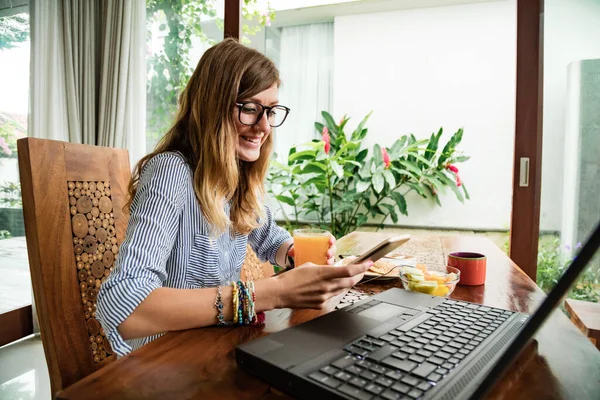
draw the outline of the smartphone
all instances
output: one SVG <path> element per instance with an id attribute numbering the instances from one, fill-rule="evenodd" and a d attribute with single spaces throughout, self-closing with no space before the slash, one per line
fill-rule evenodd
<path id="1" fill-rule="evenodd" d="M 411 236 L 409 235 L 400 235 L 386 239 L 368 251 L 364 253 L 354 260 L 349 264 L 359 264 L 364 262 L 368 260 L 375 262 L 398 247 L 410 240 Z"/>

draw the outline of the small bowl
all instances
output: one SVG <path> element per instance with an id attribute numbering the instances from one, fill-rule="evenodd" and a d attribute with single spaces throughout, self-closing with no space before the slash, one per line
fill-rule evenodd
<path id="1" fill-rule="evenodd" d="M 447 267 L 437 268 L 430 270 L 425 268 L 423 281 L 416 280 L 412 280 L 405 274 L 404 269 L 400 269 L 400 279 L 405 290 L 436 296 L 447 297 L 451 295 L 460 279 L 460 271 L 456 268 L 448 266 Z M 454 280 L 450 274 L 455 274 Z"/>

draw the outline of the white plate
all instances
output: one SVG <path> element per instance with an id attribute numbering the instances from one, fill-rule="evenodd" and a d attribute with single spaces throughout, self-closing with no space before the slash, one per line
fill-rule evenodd
<path id="1" fill-rule="evenodd" d="M 397 268 L 386 275 L 383 275 L 370 271 L 365 272 L 363 280 L 371 279 L 377 277 L 379 278 L 375 281 L 388 281 L 390 280 L 399 279 L 400 275 L 400 268 Z M 403 257 L 391 258 L 384 257 L 382 260 L 388 262 L 397 266 L 409 266 L 416 267 L 417 262 L 416 257 L 412 256 L 401 256 Z M 340 260 L 334 264 L 338 266 L 342 265 L 342 260 Z M 354 256 L 349 256 L 344 258 L 356 257 Z"/>

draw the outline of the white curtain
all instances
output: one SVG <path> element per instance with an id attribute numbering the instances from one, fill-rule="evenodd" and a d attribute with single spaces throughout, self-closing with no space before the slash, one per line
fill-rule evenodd
<path id="1" fill-rule="evenodd" d="M 129 150 L 132 163 L 142 157 L 145 151 L 145 0 L 32 0 L 30 4 L 31 32 L 31 54 L 29 136 L 95 145 L 125 148 Z"/>
<path id="2" fill-rule="evenodd" d="M 320 137 L 314 126 L 315 121 L 323 122 L 321 111 L 325 110 L 331 112 L 333 99 L 333 23 L 323 23 L 281 28 L 280 72 L 282 83 L 279 96 L 281 104 L 288 106 L 292 110 L 283 126 L 276 129 L 275 138 L 275 149 L 280 160 L 287 160 L 287 155 L 290 147 Z"/>

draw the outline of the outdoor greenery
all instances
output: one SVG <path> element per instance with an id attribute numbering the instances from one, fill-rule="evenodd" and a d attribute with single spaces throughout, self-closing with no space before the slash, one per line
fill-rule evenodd
<path id="1" fill-rule="evenodd" d="M 0 207 L 17 208 L 22 207 L 22 203 L 21 192 L 20 184 L 15 182 L 7 182 L 0 184 Z"/>
<path id="2" fill-rule="evenodd" d="M 376 221 L 380 229 L 389 216 L 395 224 L 399 219 L 399 214 L 408 215 L 407 194 L 413 191 L 425 199 L 431 199 L 441 206 L 439 194 L 449 187 L 461 202 L 470 197 L 460 178 L 456 164 L 470 159 L 456 150 L 462 139 L 463 129 L 456 131 L 442 148 L 440 141 L 443 130 L 431 134 L 429 139 L 417 140 L 414 135 L 403 135 L 388 148 L 375 144 L 371 151 L 362 145 L 368 131 L 365 125 L 371 113 L 365 117 L 351 133 L 346 134 L 345 129 L 349 119 L 345 115 L 338 125 L 329 113 L 322 111 L 325 124 L 316 122 L 315 127 L 322 135 L 322 140 L 316 140 L 290 148 L 286 165 L 273 159 L 267 181 L 267 190 L 278 202 L 289 230 L 304 222 L 312 220 L 311 225 L 329 229 L 337 239 L 355 230 L 369 221 Z M 284 203 L 292 208 L 293 216 L 288 216 Z"/>
<path id="3" fill-rule="evenodd" d="M 17 140 L 18 126 L 14 121 L 10 121 L 4 123 L 0 125 L 0 158 L 17 158 Z"/>
<path id="4" fill-rule="evenodd" d="M 156 141 L 165 134 L 172 122 L 177 108 L 178 97 L 190 78 L 198 60 L 190 60 L 190 53 L 194 45 L 199 41 L 212 45 L 216 40 L 207 36 L 202 27 L 203 16 L 209 19 L 215 19 L 218 27 L 223 31 L 223 21 L 217 17 L 216 2 L 212 0 L 147 0 L 147 24 L 148 36 L 152 37 L 153 28 L 158 26 L 158 30 L 165 34 L 162 50 L 155 54 L 147 54 L 148 75 L 147 92 L 149 98 L 147 116 L 147 135 L 152 141 Z M 242 27 L 242 42 L 248 43 L 248 36 L 256 33 L 264 26 L 269 25 L 274 16 L 274 12 L 270 7 L 264 10 L 259 10 L 257 0 L 244 0 L 242 7 L 242 16 L 244 23 Z M 257 22 L 256 26 L 250 26 L 249 21 Z"/>
<path id="5" fill-rule="evenodd" d="M 29 37 L 29 17 L 27 13 L 18 14 L 10 16 L 0 17 L 0 50 L 9 49 L 15 47 L 15 44 L 25 42 Z"/>
<path id="6" fill-rule="evenodd" d="M 537 283 L 539 287 L 547 293 L 554 287 L 564 272 L 570 264 L 574 257 L 570 248 L 563 249 L 560 244 L 560 239 L 556 237 L 549 241 L 540 242 L 538 253 L 537 276 Z M 588 268 L 586 270 L 569 292 L 568 297 L 574 299 L 595 302 L 600 302 L 600 283 L 598 273 Z M 579 249 L 579 245 L 573 250 Z"/>

